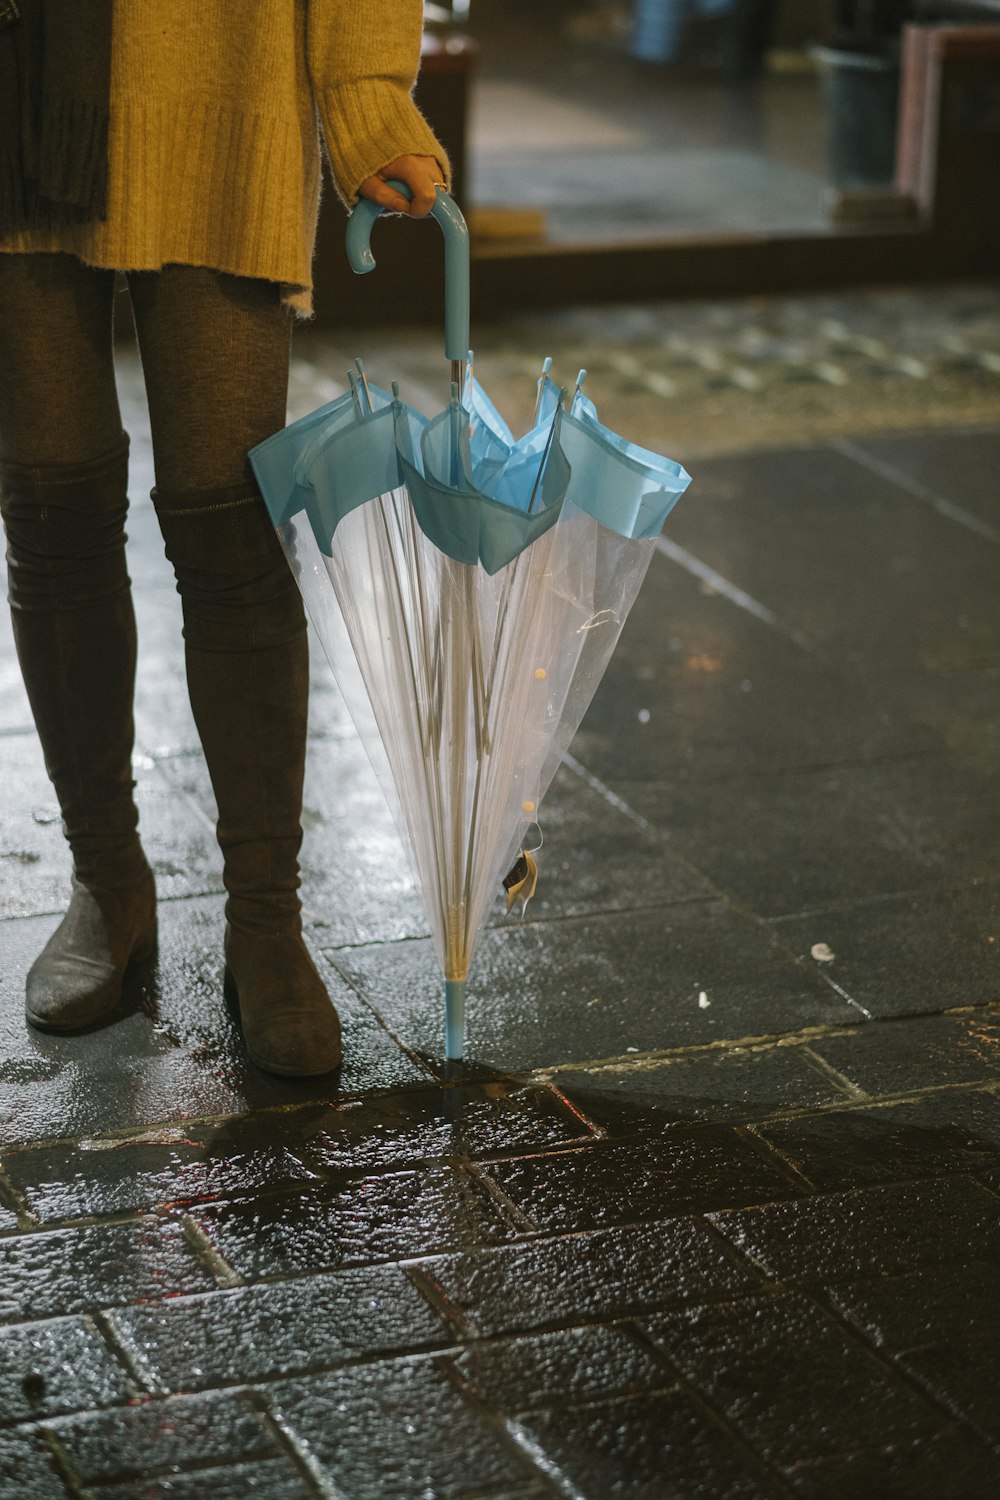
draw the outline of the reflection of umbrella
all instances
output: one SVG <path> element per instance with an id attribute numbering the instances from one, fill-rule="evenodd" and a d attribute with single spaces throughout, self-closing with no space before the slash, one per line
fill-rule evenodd
<path id="1" fill-rule="evenodd" d="M 468 252 L 463 219 L 443 193 L 434 210 L 446 238 L 446 353 L 453 363 L 453 398 L 446 410 L 429 420 L 359 376 L 348 394 L 264 442 L 250 455 L 266 501 L 339 685 L 389 801 L 419 886 L 446 983 L 446 1056 L 462 1056 L 465 984 L 476 943 L 501 883 L 528 896 L 533 888 L 531 858 L 511 872 L 552 776 L 597 686 L 645 573 L 665 517 L 689 481 L 683 469 L 627 444 L 602 427 L 579 385 L 570 411 L 545 372 L 532 431 L 517 443 L 463 362 L 468 342 Z M 368 238 L 378 207 L 364 202 L 349 220 L 348 246 L 356 270 L 371 268 Z"/>

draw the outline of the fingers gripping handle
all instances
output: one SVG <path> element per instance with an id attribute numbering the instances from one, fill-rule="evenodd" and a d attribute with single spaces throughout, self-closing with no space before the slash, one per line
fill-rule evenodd
<path id="1" fill-rule="evenodd" d="M 443 230 L 445 245 L 445 356 L 452 361 L 465 361 L 469 347 L 470 315 L 470 262 L 468 229 L 460 209 L 447 193 L 438 188 L 436 202 L 430 213 Z M 376 219 L 385 211 L 382 206 L 368 199 L 360 199 L 348 218 L 346 240 L 348 258 L 354 272 L 364 274 L 375 268 L 375 260 L 370 247 L 371 230 Z M 397 179 L 387 184 L 408 199 L 412 197 L 410 189 Z"/>

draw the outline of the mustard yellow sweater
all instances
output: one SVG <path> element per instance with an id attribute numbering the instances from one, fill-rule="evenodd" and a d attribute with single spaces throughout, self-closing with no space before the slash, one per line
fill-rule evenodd
<path id="1" fill-rule="evenodd" d="M 436 156 L 447 174 L 447 157 L 410 97 L 419 65 L 422 0 L 114 0 L 109 138 L 109 200 L 106 221 L 51 231 L 30 231 L 0 239 L 0 251 L 69 251 L 95 267 L 155 270 L 168 263 L 200 265 L 283 283 L 283 299 L 305 313 L 311 306 L 311 271 L 320 187 L 320 125 L 338 190 L 348 204 L 365 178 L 404 152 Z"/>

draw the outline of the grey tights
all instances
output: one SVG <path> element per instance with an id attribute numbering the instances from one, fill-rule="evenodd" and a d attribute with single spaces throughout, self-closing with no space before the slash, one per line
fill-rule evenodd
<path id="1" fill-rule="evenodd" d="M 274 284 L 193 267 L 170 266 L 127 276 L 148 398 L 154 455 L 157 515 L 182 599 L 189 689 L 220 806 L 220 840 L 227 852 L 227 884 L 251 921 L 257 896 L 271 889 L 268 911 L 296 912 L 298 817 L 305 730 L 306 642 L 301 599 L 249 472 L 246 450 L 284 424 L 291 319 Z M 78 871 L 120 868 L 136 850 L 130 766 L 135 655 L 134 626 L 124 548 L 126 450 L 114 374 L 112 334 L 115 274 L 85 266 L 70 255 L 0 255 L 0 499 L 8 539 L 9 593 L 22 669 Z"/>
<path id="2" fill-rule="evenodd" d="M 284 424 L 291 317 L 280 304 L 276 284 L 173 264 L 158 272 L 131 273 L 127 276 L 148 398 L 157 487 L 165 491 L 211 489 L 245 482 L 247 449 Z M 112 323 L 116 294 L 114 272 L 90 268 L 67 254 L 0 255 L 0 461 L 32 466 L 86 463 L 109 453 L 120 440 L 122 428 L 114 377 Z"/>

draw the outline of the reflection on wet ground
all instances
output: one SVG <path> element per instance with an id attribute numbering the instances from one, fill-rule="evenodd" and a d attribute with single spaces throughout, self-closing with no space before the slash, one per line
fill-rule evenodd
<path id="1" fill-rule="evenodd" d="M 27 1033 L 22 1022 L 23 976 L 59 912 L 67 872 L 58 823 L 8 641 L 0 652 L 0 943 L 0 1497 L 11 1500 L 229 1497 L 494 1500 L 865 1496 L 976 1500 L 1000 1493 L 1000 860 L 997 428 L 968 427 L 702 458 L 689 500 L 676 513 L 612 667 L 549 797 L 540 891 L 523 922 L 490 919 L 469 1000 L 469 1064 L 449 1070 L 442 1061 L 440 988 L 422 914 L 379 797 L 321 658 L 315 658 L 303 879 L 310 939 L 344 1022 L 345 1064 L 325 1080 L 272 1079 L 250 1066 L 221 995 L 222 894 L 211 797 L 185 698 L 177 602 L 148 505 L 149 451 L 134 365 L 121 371 L 136 460 L 130 544 L 141 640 L 136 775 L 143 830 L 163 894 L 159 959 L 113 1024 L 73 1038 Z M 432 340 L 411 336 L 411 373 L 431 366 Z M 320 399 L 306 360 L 297 365 L 296 400 Z"/>

